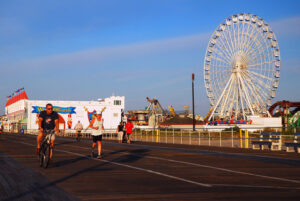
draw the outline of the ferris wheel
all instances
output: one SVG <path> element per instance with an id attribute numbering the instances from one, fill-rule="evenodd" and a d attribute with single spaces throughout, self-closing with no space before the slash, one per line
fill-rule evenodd
<path id="1" fill-rule="evenodd" d="M 270 116 L 267 109 L 271 104 L 279 84 L 280 72 L 280 53 L 278 43 L 274 34 L 270 27 L 263 19 L 251 14 L 240 14 L 234 15 L 227 18 L 219 25 L 210 38 L 207 48 L 204 61 L 204 81 L 208 98 L 213 109 L 211 114 L 209 120 L 217 116 L 221 118 L 229 117 L 235 119 L 241 118 L 245 119 L 249 115 L 266 115 Z"/>

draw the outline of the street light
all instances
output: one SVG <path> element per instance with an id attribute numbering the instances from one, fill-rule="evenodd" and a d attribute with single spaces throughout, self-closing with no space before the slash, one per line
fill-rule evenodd
<path id="1" fill-rule="evenodd" d="M 192 77 L 192 103 L 193 117 L 193 131 L 195 131 L 195 118 L 194 103 L 194 80 L 195 76 L 193 72 Z"/>

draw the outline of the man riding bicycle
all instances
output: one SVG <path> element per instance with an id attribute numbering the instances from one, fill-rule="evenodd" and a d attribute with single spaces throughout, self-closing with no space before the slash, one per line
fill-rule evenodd
<path id="1" fill-rule="evenodd" d="M 55 130 L 55 134 L 59 132 L 59 120 L 58 113 L 54 111 L 53 112 L 53 108 L 52 104 L 48 103 L 46 106 L 46 110 L 40 112 L 39 117 L 39 133 L 37 137 L 37 146 L 36 151 L 35 151 L 37 155 L 39 154 L 40 146 L 44 135 L 48 133 L 52 130 Z M 51 147 L 50 152 L 50 160 L 52 157 L 52 151 L 54 143 L 55 137 L 55 135 L 52 135 L 50 142 Z"/>

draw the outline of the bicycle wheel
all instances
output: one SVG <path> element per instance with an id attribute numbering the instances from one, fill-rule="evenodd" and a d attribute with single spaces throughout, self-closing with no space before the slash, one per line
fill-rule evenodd
<path id="1" fill-rule="evenodd" d="M 43 156 L 43 168 L 47 168 L 49 163 L 50 155 L 50 145 L 48 144 L 46 144 L 44 149 Z"/>

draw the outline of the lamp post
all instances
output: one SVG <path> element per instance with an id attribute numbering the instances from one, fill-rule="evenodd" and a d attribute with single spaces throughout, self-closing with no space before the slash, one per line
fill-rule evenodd
<path id="1" fill-rule="evenodd" d="M 194 80 L 195 76 L 193 72 L 192 77 L 192 103 L 193 117 L 193 131 L 195 131 L 195 118 L 194 103 Z"/>

